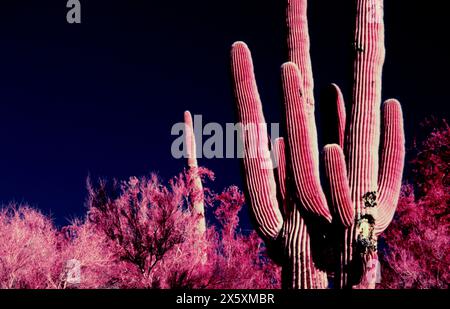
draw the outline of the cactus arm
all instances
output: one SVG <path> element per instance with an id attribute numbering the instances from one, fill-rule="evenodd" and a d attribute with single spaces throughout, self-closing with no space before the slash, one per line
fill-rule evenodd
<path id="1" fill-rule="evenodd" d="M 193 127 L 193 123 L 191 114 L 189 111 L 185 111 L 184 116 L 185 130 L 186 138 L 185 143 L 186 141 L 186 151 L 188 167 L 192 168 L 190 167 L 196 168 L 198 167 L 196 151 L 196 144 L 194 132 Z"/>
<path id="2" fill-rule="evenodd" d="M 284 216 L 288 213 L 287 205 L 286 184 L 286 166 L 285 145 L 284 138 L 280 137 L 275 140 L 274 147 L 274 153 L 275 159 L 277 163 L 277 170 L 276 168 L 277 173 L 276 175 L 279 193 L 280 197 L 279 199 L 282 206 L 281 208 Z"/>
<path id="3" fill-rule="evenodd" d="M 193 211 L 199 218 L 198 225 L 197 229 L 199 233 L 203 234 L 206 230 L 206 222 L 205 217 L 204 202 L 203 187 L 201 178 L 198 174 L 198 165 L 196 151 L 196 143 L 194 134 L 192 117 L 190 112 L 186 111 L 184 114 L 185 132 L 186 139 L 185 139 L 187 162 L 189 170 L 192 176 L 192 180 L 194 185 L 194 189 L 196 190 L 199 195 L 194 198 L 191 202 Z"/>
<path id="4" fill-rule="evenodd" d="M 314 130 L 307 119 L 308 115 L 307 104 L 303 95 L 302 96 L 300 73 L 296 64 L 291 62 L 282 65 L 282 76 L 285 105 L 287 130 L 289 153 L 289 163 L 291 164 L 293 177 L 298 197 L 304 209 L 311 213 L 322 217 L 331 222 L 331 215 L 321 185 L 318 165 L 316 163 L 313 155 L 316 151 L 314 143 L 314 134 L 311 132 Z"/>
<path id="5" fill-rule="evenodd" d="M 343 95 L 340 89 L 335 83 L 331 84 L 333 92 L 334 92 L 335 103 L 336 115 L 337 119 L 338 141 L 337 141 L 342 150 L 344 150 L 345 135 L 346 123 L 346 115 L 345 102 L 343 96 Z"/>
<path id="6" fill-rule="evenodd" d="M 307 0 L 287 0 L 287 18 L 288 38 L 289 60 L 297 65 L 301 73 L 301 87 L 305 95 L 307 104 L 310 106 L 314 106 L 314 95 L 313 91 L 314 85 L 310 52 L 310 42 L 307 17 Z"/>
<path id="7" fill-rule="evenodd" d="M 242 138 L 245 151 L 243 160 L 245 171 L 245 178 L 252 207 L 260 232 L 269 239 L 276 239 L 282 227 L 283 219 L 278 205 L 276 193 L 276 186 L 270 154 L 266 123 L 264 117 L 254 74 L 252 60 L 250 51 L 244 42 L 238 42 L 233 45 L 231 54 L 232 62 L 232 72 L 234 84 L 235 96 L 237 101 L 238 117 L 242 127 Z"/>
<path id="8" fill-rule="evenodd" d="M 311 128 L 310 132 L 312 144 L 315 151 L 312 154 L 314 161 L 317 166 L 319 165 L 319 156 L 316 123 L 314 115 L 315 104 L 314 95 L 314 83 L 310 51 L 310 40 L 307 15 L 307 0 L 288 0 L 286 12 L 288 36 L 287 40 L 289 55 L 289 60 L 297 65 L 300 71 L 301 87 L 306 104 L 309 117 L 307 119 Z"/>
<path id="9" fill-rule="evenodd" d="M 333 218 L 337 218 L 339 223 L 346 227 L 350 227 L 354 221 L 354 213 L 353 204 L 351 198 L 346 169 L 345 158 L 342 150 L 340 146 L 336 144 L 331 144 L 324 147 L 324 158 L 325 172 L 327 177 L 330 193 L 331 209 L 333 213 Z"/>
<path id="10" fill-rule="evenodd" d="M 349 181 L 352 192 L 352 198 L 355 203 L 357 215 L 365 214 L 363 197 L 366 193 L 377 191 L 378 169 L 378 157 L 380 126 L 381 80 L 385 54 L 384 39 L 383 0 L 356 0 L 356 16 L 354 49 L 354 73 L 353 100 L 349 131 L 348 160 Z"/>
<path id="11" fill-rule="evenodd" d="M 377 219 L 374 233 L 379 234 L 383 232 L 392 220 L 397 205 L 401 187 L 405 153 L 405 139 L 404 135 L 402 110 L 400 104 L 397 100 L 387 100 L 383 105 L 383 123 L 380 170 L 379 179 L 379 206 Z"/>
<path id="12" fill-rule="evenodd" d="M 323 144 L 325 145 L 330 144 L 338 144 L 342 150 L 345 150 L 346 119 L 346 109 L 344 100 L 341 89 L 334 83 L 327 86 L 325 90 L 321 94 L 322 107 L 321 108 L 321 122 L 327 125 L 321 135 Z"/>

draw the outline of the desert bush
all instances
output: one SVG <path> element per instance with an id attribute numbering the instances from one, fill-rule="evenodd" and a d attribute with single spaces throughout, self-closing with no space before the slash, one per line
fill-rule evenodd
<path id="1" fill-rule="evenodd" d="M 448 289 L 450 281 L 450 252 L 449 248 L 450 238 L 449 232 L 450 224 L 449 220 L 450 190 L 450 127 L 444 122 L 433 130 L 418 149 L 411 163 L 412 169 L 412 183 L 404 186 L 395 217 L 392 224 L 383 235 L 382 276 L 380 287 L 385 288 L 433 288 Z"/>

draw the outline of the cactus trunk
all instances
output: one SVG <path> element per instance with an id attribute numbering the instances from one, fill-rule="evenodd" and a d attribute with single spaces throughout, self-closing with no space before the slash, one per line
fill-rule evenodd
<path id="1" fill-rule="evenodd" d="M 198 165 L 196 151 L 196 144 L 193 125 L 192 117 L 189 111 L 184 112 L 185 134 L 185 140 L 187 163 L 189 171 L 195 192 L 192 192 L 191 203 L 192 210 L 194 215 L 197 216 L 197 230 L 200 234 L 204 234 L 206 230 L 206 222 L 205 218 L 203 184 L 200 176 L 198 173 Z"/>

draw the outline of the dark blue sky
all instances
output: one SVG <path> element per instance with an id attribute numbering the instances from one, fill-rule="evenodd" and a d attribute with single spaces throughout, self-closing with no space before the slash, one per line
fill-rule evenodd
<path id="1" fill-rule="evenodd" d="M 285 61 L 284 18 L 284 3 L 278 0 L 204 0 L 192 1 L 96 0 L 82 1 L 82 25 L 66 24 L 66 0 L 1 0 L 0 9 L 0 202 L 25 202 L 52 213 L 58 224 L 64 224 L 66 219 L 83 215 L 86 176 L 124 179 L 132 175 L 143 175 L 155 171 L 167 178 L 179 172 L 185 162 L 171 158 L 170 148 L 173 138 L 169 132 L 174 123 L 182 120 L 184 109 L 203 116 L 204 122 L 235 122 L 235 112 L 229 70 L 229 48 L 235 40 L 245 40 L 253 51 L 258 81 L 268 122 L 278 122 L 280 117 L 280 65 Z M 385 0 L 387 57 L 384 73 L 384 98 L 396 97 L 403 103 L 408 141 L 420 132 L 419 122 L 431 115 L 449 118 L 449 95 L 450 50 L 447 43 L 449 26 L 444 5 Z M 312 55 L 317 95 L 329 82 L 337 82 L 348 95 L 352 17 L 348 4 L 330 0 L 311 1 L 309 12 L 312 41 Z M 230 159 L 201 160 L 201 163 L 217 172 L 217 180 L 213 186 L 217 191 L 229 184 L 242 185 L 239 161 Z"/>

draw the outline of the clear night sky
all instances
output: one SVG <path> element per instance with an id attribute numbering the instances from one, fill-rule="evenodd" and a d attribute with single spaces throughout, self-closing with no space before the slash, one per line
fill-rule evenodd
<path id="1" fill-rule="evenodd" d="M 194 1 L 82 0 L 82 25 L 66 24 L 66 0 L 1 0 L 0 9 L 0 202 L 27 202 L 53 215 L 58 224 L 66 224 L 66 220 L 84 214 L 86 176 L 125 179 L 132 175 L 144 175 L 156 170 L 165 179 L 179 172 L 185 161 L 171 158 L 170 147 L 173 139 L 169 132 L 174 123 L 182 120 L 184 110 L 189 109 L 195 114 L 202 114 L 205 122 L 235 122 L 235 111 L 229 71 L 229 48 L 235 40 L 245 40 L 253 52 L 257 76 L 267 120 L 276 123 L 280 118 L 280 66 L 286 59 L 284 32 L 284 3 L 279 0 L 200 0 Z M 448 17 L 443 1 L 427 1 L 385 0 L 386 41 L 387 55 L 384 73 L 383 98 L 397 97 L 404 107 L 406 131 L 409 144 L 420 131 L 419 122 L 431 115 L 448 119 L 450 115 Z M 337 82 L 344 90 L 348 102 L 352 17 L 348 1 L 310 0 L 309 18 L 312 41 L 312 56 L 317 96 L 331 82 Z M 242 185 L 239 160 L 217 159 L 199 162 L 216 172 L 217 180 L 213 186 L 216 190 L 232 184 Z"/>

